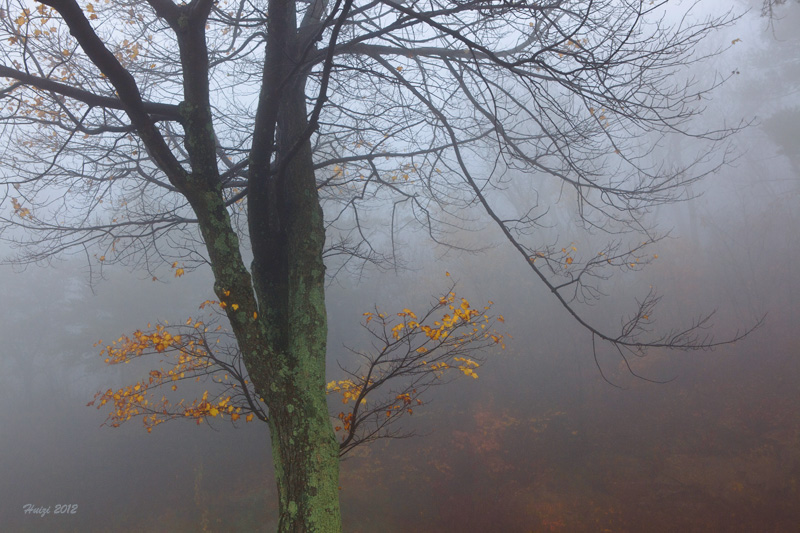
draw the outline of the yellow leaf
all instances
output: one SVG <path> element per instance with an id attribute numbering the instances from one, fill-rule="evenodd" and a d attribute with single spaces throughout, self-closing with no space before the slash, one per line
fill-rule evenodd
<path id="1" fill-rule="evenodd" d="M 238 310 L 239 306 L 240 305 L 233 303 L 235 304 L 231 304 L 233 305 L 231 306 L 234 311 Z"/>
<path id="2" fill-rule="evenodd" d="M 248 414 L 246 418 L 246 422 L 249 422 L 253 420 L 255 414 L 251 413 L 249 414 Z"/>

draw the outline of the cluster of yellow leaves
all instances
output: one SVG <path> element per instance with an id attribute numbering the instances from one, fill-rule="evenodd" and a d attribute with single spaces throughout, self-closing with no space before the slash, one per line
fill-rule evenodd
<path id="1" fill-rule="evenodd" d="M 31 12 L 29 9 L 25 8 L 19 16 L 15 20 L 15 24 L 20 27 L 28 23 L 30 19 Z"/>
<path id="2" fill-rule="evenodd" d="M 407 182 L 410 180 L 411 174 L 419 173 L 419 169 L 416 164 L 408 163 L 402 165 L 398 172 L 393 172 L 390 176 L 391 181 L 396 181 L 400 178 Z"/>
<path id="3" fill-rule="evenodd" d="M 173 262 L 171 266 L 174 270 L 175 268 L 175 274 L 174 272 L 175 277 L 179 277 L 184 276 L 185 272 L 184 268 L 178 266 L 178 262 Z"/>
<path id="4" fill-rule="evenodd" d="M 580 45 L 585 45 L 589 43 L 589 39 L 588 38 L 584 38 L 582 39 L 577 40 L 579 41 L 568 40 L 566 44 L 567 47 L 571 47 L 580 48 Z"/>
<path id="5" fill-rule="evenodd" d="M 30 210 L 30 209 L 23 207 L 17 199 L 17 198 L 12 197 L 11 200 L 14 211 L 16 215 L 23 219 L 26 218 L 34 218 Z"/>
<path id="6" fill-rule="evenodd" d="M 42 25 L 46 24 L 52 18 L 53 12 L 52 8 L 42 4 L 39 4 L 33 12 L 29 8 L 24 8 L 18 17 L 14 21 L 17 27 L 20 28 L 33 20 L 37 20 Z"/>
<path id="7" fill-rule="evenodd" d="M 561 256 L 559 257 L 556 253 L 539 251 L 528 258 L 531 263 L 535 263 L 538 258 L 546 258 L 549 260 L 557 261 L 563 264 L 563 268 L 568 269 L 575 261 L 573 254 L 578 251 L 575 243 L 571 243 L 568 247 L 561 248 Z"/>
<path id="8" fill-rule="evenodd" d="M 429 364 L 427 361 L 421 361 L 420 364 L 426 366 L 440 377 L 443 375 L 444 371 L 455 367 L 466 375 L 475 379 L 479 377 L 475 370 L 481 365 L 478 363 L 470 359 L 462 357 L 454 357 L 453 360 L 457 365 L 452 365 L 444 361 Z M 494 334 L 490 334 L 494 342 L 498 343 L 501 342 L 499 336 Z"/>
<path id="9" fill-rule="evenodd" d="M 85 11 L 89 14 L 89 19 L 92 20 L 96 20 L 98 17 L 95 11 L 94 5 L 92 3 L 88 3 L 85 7 Z"/>
<path id="10" fill-rule="evenodd" d="M 203 309 L 207 306 L 218 306 L 221 310 L 225 310 L 229 306 L 234 312 L 240 309 L 240 305 L 236 303 L 229 303 L 225 301 L 207 300 L 200 305 L 200 309 Z M 257 311 L 252 311 L 252 320 L 258 320 L 258 315 Z M 226 298 L 231 294 L 229 290 L 225 290 L 223 293 L 223 297 Z"/>
<path id="11" fill-rule="evenodd" d="M 504 336 L 498 333 L 487 331 L 490 319 L 487 313 L 493 304 L 492 300 L 481 309 L 473 308 L 465 298 L 460 298 L 460 303 L 456 305 L 457 296 L 453 291 L 441 297 L 438 303 L 450 311 L 445 313 L 439 320 L 434 320 L 432 326 L 420 323 L 417 315 L 407 307 L 396 315 L 404 321 L 398 323 L 391 327 L 392 338 L 399 340 L 402 335 L 408 336 L 420 331 L 428 340 L 416 349 L 417 353 L 424 354 L 436 345 L 448 339 L 455 330 L 461 328 L 462 332 L 459 338 L 466 338 L 473 341 L 477 337 L 488 339 L 505 349 Z M 375 317 L 386 322 L 387 316 L 381 313 L 376 314 L 368 312 L 363 314 L 366 325 Z M 497 321 L 504 322 L 503 315 L 497 315 Z M 454 340 L 455 345 L 460 341 Z"/>
<path id="12" fill-rule="evenodd" d="M 529 262 L 530 260 L 533 264 L 539 258 L 545 258 L 546 254 L 543 252 L 539 251 L 534 254 L 534 255 L 529 257 Z"/>
<path id="13" fill-rule="evenodd" d="M 9 44 L 15 44 L 20 41 L 25 45 L 25 37 L 21 34 L 24 32 L 23 27 L 28 25 L 34 21 L 37 21 L 41 27 L 50 22 L 53 15 L 53 9 L 43 4 L 39 4 L 34 11 L 24 8 L 14 21 L 19 32 L 8 38 Z M 57 31 L 55 27 L 41 29 L 35 26 L 29 34 L 35 37 L 48 36 Z"/>
<path id="14" fill-rule="evenodd" d="M 327 382 L 326 390 L 326 394 L 337 393 L 342 393 L 342 403 L 347 404 L 351 401 L 356 402 L 361 394 L 364 387 L 363 378 L 362 383 L 358 384 L 351 379 Z M 341 424 L 334 427 L 336 432 L 344 430 L 346 434 L 351 430 L 354 419 L 354 413 L 351 411 L 347 413 L 343 412 L 339 412 L 337 416 Z M 360 404 L 366 404 L 366 398 L 362 398 Z"/>
<path id="15" fill-rule="evenodd" d="M 11 36 L 8 41 L 11 45 L 21 41 L 24 45 L 25 41 L 23 26 L 27 26 L 35 21 L 41 26 L 48 24 L 53 17 L 54 9 L 39 3 L 34 12 L 26 8 L 13 20 L 19 31 L 16 35 Z M 141 52 L 141 42 L 125 40 L 119 44 L 114 56 L 123 64 L 136 61 Z M 35 38 L 46 37 L 56 34 L 58 28 L 54 27 L 44 28 L 35 27 L 26 34 Z M 84 12 L 89 20 L 98 20 L 96 4 L 88 3 L 84 7 Z M 134 13 L 131 9 L 128 14 L 131 18 L 126 23 L 134 24 L 135 20 L 142 21 L 143 17 L 139 15 L 134 17 Z M 63 48 L 60 54 L 66 57 L 72 54 L 68 48 Z"/>
<path id="16" fill-rule="evenodd" d="M 390 417 L 394 414 L 398 414 L 399 411 L 404 411 L 409 414 L 413 414 L 412 404 L 420 405 L 423 403 L 420 399 L 416 398 L 417 390 L 414 389 L 410 392 L 397 394 L 395 398 L 395 402 L 386 409 L 385 416 Z M 354 419 L 354 414 L 352 411 L 347 413 L 343 412 L 338 413 L 337 418 L 341 421 L 339 425 L 334 426 L 335 432 L 343 431 L 346 433 L 341 437 L 346 439 L 346 434 L 350 432 Z M 336 389 L 332 389 L 329 383 L 329 392 Z M 366 401 L 362 399 L 362 404 Z"/>
<path id="17" fill-rule="evenodd" d="M 480 363 L 466 356 L 470 348 L 480 349 L 495 344 L 505 349 L 504 336 L 491 329 L 491 320 L 488 314 L 493 302 L 481 308 L 474 308 L 467 299 L 458 297 L 454 292 L 449 292 L 438 300 L 432 309 L 422 316 L 407 308 L 393 315 L 377 312 L 363 312 L 365 326 L 386 343 L 381 356 L 374 359 L 368 372 L 369 380 L 364 376 L 339 381 L 333 380 L 327 384 L 327 393 L 341 393 L 343 404 L 354 403 L 350 413 L 340 412 L 337 416 L 339 423 L 335 427 L 336 431 L 343 430 L 349 434 L 357 420 L 373 414 L 389 418 L 407 413 L 413 414 L 412 404 L 421 405 L 422 401 L 417 396 L 417 389 L 406 390 L 370 404 L 365 414 L 356 417 L 360 406 L 368 402 L 363 392 L 366 387 L 370 395 L 373 389 L 378 390 L 385 382 L 396 377 L 399 368 L 401 375 L 413 375 L 417 387 L 421 382 L 426 387 L 434 380 L 440 379 L 449 370 L 457 370 L 467 376 L 477 380 Z M 505 322 L 500 314 L 495 320 Z M 414 368 L 410 372 L 402 368 Z"/>
<path id="18" fill-rule="evenodd" d="M 229 415 L 234 422 L 241 418 L 242 409 L 231 404 L 231 395 L 224 398 L 219 398 L 213 402 L 208 402 L 208 391 L 205 391 L 200 401 L 195 400 L 191 405 L 187 406 L 183 412 L 183 416 L 193 418 L 199 425 L 205 417 L 217 417 L 224 418 L 225 414 Z M 247 423 L 254 419 L 254 414 L 250 413 L 244 417 Z"/>
<path id="19" fill-rule="evenodd" d="M 155 400 L 148 394 L 149 390 L 162 384 L 164 376 L 162 371 L 150 371 L 149 382 L 143 381 L 114 391 L 110 389 L 104 392 L 98 392 L 88 405 L 97 405 L 98 409 L 110 401 L 114 405 L 106 423 L 113 427 L 118 427 L 124 422 L 135 416 L 143 415 L 143 423 L 148 433 L 157 426 L 171 419 L 181 417 L 193 419 L 198 425 L 207 417 L 223 417 L 228 414 L 234 422 L 241 418 L 242 408 L 232 405 L 230 396 L 209 401 L 208 390 L 204 392 L 200 401 L 196 399 L 187 405 L 183 399 L 174 405 L 163 395 L 160 400 Z M 253 420 L 254 414 L 249 412 L 244 418 L 248 422 Z"/>
<path id="20" fill-rule="evenodd" d="M 9 103 L 5 110 L 12 111 L 19 116 L 30 117 L 52 121 L 58 121 L 69 117 L 64 113 L 62 105 L 66 107 L 73 107 L 69 104 L 65 104 L 62 100 L 60 107 L 47 107 L 53 104 L 47 101 L 43 96 L 37 96 L 33 98 L 27 98 L 23 97 L 13 103 Z M 25 140 L 21 144 L 28 148 L 35 148 L 49 147 L 50 143 L 39 140 Z M 62 76 L 52 76 L 65 82 L 71 79 L 72 75 L 67 70 L 61 70 Z M 37 122 L 37 128 L 41 129 L 45 127 L 45 123 Z"/>
<path id="21" fill-rule="evenodd" d="M 583 45 L 587 45 L 589 41 L 587 37 L 581 40 L 575 41 L 571 39 L 567 40 L 566 45 L 567 50 L 574 47 L 576 51 L 580 49 Z M 566 54 L 561 52 L 557 54 L 562 59 Z"/>
<path id="22" fill-rule="evenodd" d="M 386 410 L 386 417 L 391 417 L 394 411 L 404 410 L 409 414 L 413 414 L 413 409 L 409 406 L 414 402 L 418 405 L 423 404 L 420 399 L 416 398 L 417 390 L 413 389 L 410 393 L 406 393 L 398 394 L 395 398 L 396 403 Z"/>
<path id="23" fill-rule="evenodd" d="M 565 254 L 564 261 L 564 268 L 568 268 L 568 266 L 572 264 L 574 260 L 570 253 L 572 252 L 576 252 L 577 250 L 573 243 L 570 247 L 569 252 L 566 248 L 562 248 L 562 253 Z"/>
<path id="24" fill-rule="evenodd" d="M 143 416 L 144 425 L 149 433 L 158 425 L 172 418 L 183 417 L 194 419 L 199 425 L 206 417 L 223 417 L 226 413 L 235 422 L 242 416 L 242 408 L 231 404 L 231 396 L 222 397 L 209 401 L 207 390 L 200 399 L 187 403 L 182 399 L 175 405 L 164 395 L 157 401 L 152 394 L 152 390 L 169 385 L 172 391 L 177 391 L 177 381 L 194 378 L 196 382 L 215 364 L 209 358 L 205 347 L 197 340 L 199 336 L 190 335 L 187 340 L 184 336 L 171 334 L 164 325 L 158 324 L 155 329 L 148 332 L 137 330 L 131 337 L 124 335 L 101 350 L 101 355 L 105 355 L 105 362 L 109 364 L 129 363 L 134 358 L 149 354 L 171 352 L 171 368 L 160 368 L 149 372 L 147 377 L 133 384 L 115 391 L 111 389 L 98 392 L 88 405 L 96 405 L 99 409 L 111 401 L 113 406 L 108 418 L 108 424 L 115 427 L 135 416 Z M 190 318 L 185 323 L 198 332 L 206 333 L 208 329 L 202 321 L 196 321 Z M 254 416 L 252 412 L 244 418 L 248 422 L 253 420 Z"/>
<path id="25" fill-rule="evenodd" d="M 591 107 L 590 106 L 589 111 L 591 115 L 596 117 L 598 121 L 600 121 L 603 128 L 608 127 L 609 123 L 607 115 L 606 116 L 607 111 L 605 108 L 601 108 L 598 112 L 595 108 Z"/>
<path id="26" fill-rule="evenodd" d="M 334 426 L 334 430 L 338 432 L 344 430 L 347 434 L 351 430 L 354 417 L 352 412 L 345 414 L 344 412 L 340 412 L 337 416 L 341 423 L 341 425 Z"/>
<path id="27" fill-rule="evenodd" d="M 191 355 L 195 357 L 203 357 L 206 351 L 196 348 L 194 339 L 185 344 L 181 336 L 171 334 L 164 325 L 157 324 L 155 330 L 149 333 L 136 330 L 131 337 L 124 335 L 104 348 L 102 352 L 106 354 L 105 362 L 109 364 L 125 363 L 146 353 L 155 352 L 161 353 L 168 349 L 178 350 L 183 355 Z M 198 321 L 194 326 L 199 329 L 204 325 Z M 101 340 L 96 344 L 102 344 Z M 152 327 L 148 323 L 148 328 Z"/>
<path id="28" fill-rule="evenodd" d="M 342 394 L 342 403 L 346 404 L 351 401 L 356 401 L 361 394 L 364 387 L 364 383 L 357 384 L 351 379 L 346 379 L 348 380 L 332 381 L 327 384 L 327 393 L 337 392 Z M 361 398 L 361 404 L 366 403 L 366 398 Z"/>
<path id="29" fill-rule="evenodd" d="M 215 305 L 219 306 L 220 304 L 221 303 L 215 300 L 207 300 L 200 304 L 199 309 L 203 309 L 207 306 L 211 306 Z"/>
<path id="30" fill-rule="evenodd" d="M 398 180 L 409 183 L 414 183 L 413 175 L 417 175 L 421 172 L 421 168 L 415 163 L 405 163 L 397 168 L 385 171 L 382 175 L 381 179 L 387 182 L 398 182 Z M 339 182 L 339 186 L 345 187 L 349 190 L 351 188 L 358 188 L 359 186 L 350 182 L 356 177 L 360 180 L 366 179 L 365 175 L 357 170 L 348 170 L 344 165 L 334 165 L 332 168 L 332 174 L 331 179 Z M 365 145 L 372 146 L 369 142 L 359 141 L 353 144 L 357 149 Z"/>
<path id="31" fill-rule="evenodd" d="M 489 310 L 492 302 L 481 310 L 473 308 L 465 298 L 460 298 L 460 305 L 455 305 L 456 295 L 452 292 L 438 300 L 439 304 L 448 308 L 451 313 L 445 313 L 440 320 L 434 321 L 432 326 L 418 322 L 418 317 L 414 312 L 406 308 L 396 315 L 404 320 L 391 328 L 393 338 L 397 340 L 404 332 L 408 335 L 416 331 L 420 331 L 432 341 L 440 341 L 448 338 L 453 330 L 468 323 L 476 327 L 462 335 L 469 336 L 477 332 L 479 327 L 484 330 L 490 319 L 484 312 Z M 363 314 L 366 318 L 365 323 L 369 323 L 375 317 L 385 320 L 387 316 L 381 313 L 376 314 L 368 312 Z M 429 349 L 422 345 L 416 350 L 420 353 L 426 353 Z M 502 336 L 496 335 L 491 337 L 499 344 Z M 478 324 L 476 319 L 481 319 L 484 323 Z M 502 315 L 498 320 L 503 321 Z M 488 332 L 484 337 L 489 338 Z"/>
<path id="32" fill-rule="evenodd" d="M 480 365 L 476 362 L 468 358 L 460 357 L 455 357 L 453 360 L 460 363 L 457 368 L 463 372 L 467 376 L 477 379 L 478 375 L 474 371 L 474 369 L 479 367 Z"/>
<path id="33" fill-rule="evenodd" d="M 124 65 L 128 63 L 136 61 L 140 53 L 140 46 L 138 42 L 131 42 L 126 38 L 120 45 L 120 47 L 114 55 L 120 63 Z"/>

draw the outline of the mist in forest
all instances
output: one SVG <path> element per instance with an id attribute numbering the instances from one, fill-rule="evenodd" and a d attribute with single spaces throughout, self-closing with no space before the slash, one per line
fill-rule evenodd
<path id="1" fill-rule="evenodd" d="M 408 233 L 404 269 L 343 271 L 328 287 L 330 380 L 354 359 L 350 350 L 368 347 L 362 324 L 364 312 L 421 309 L 455 282 L 459 294 L 479 306 L 489 301 L 505 319 L 506 349 L 484 353 L 478 380 L 463 378 L 431 389 L 403 426 L 413 438 L 381 441 L 355 450 L 341 465 L 341 499 L 346 532 L 451 531 L 455 532 L 604 531 L 794 531 L 800 521 L 800 281 L 796 272 L 800 253 L 800 81 L 800 5 L 780 5 L 771 24 L 754 10 L 719 35 L 720 45 L 741 39 L 714 64 L 720 71 L 737 73 L 715 93 L 705 113 L 711 123 L 752 123 L 734 138 L 731 164 L 693 187 L 694 199 L 658 208 L 651 218 L 668 237 L 656 244 L 651 265 L 597 282 L 605 297 L 585 315 L 599 328 L 617 329 L 652 287 L 664 296 L 651 320 L 655 329 L 685 328 L 704 313 L 715 312 L 706 334 L 721 341 L 755 325 L 766 315 L 763 325 L 735 344 L 698 352 L 650 351 L 647 357 L 626 359 L 602 344 L 593 354 L 591 337 L 538 283 L 519 254 L 507 248 L 489 230 L 461 237 L 479 249 L 482 240 L 495 245 L 473 254 L 435 246 L 422 234 Z M 174 420 L 147 433 L 137 419 L 116 428 L 102 426 L 108 410 L 86 406 L 96 392 L 129 384 L 147 374 L 148 364 L 105 365 L 95 344 L 162 320 L 178 323 L 199 314 L 198 305 L 213 296 L 210 273 L 201 270 L 156 282 L 146 273 L 111 267 L 90 286 L 85 258 L 75 257 L 22 271 L 3 266 L 0 365 L 0 523 L 5 531 L 275 531 L 277 505 L 266 424 L 195 423 Z M 578 253 L 594 254 L 608 236 L 572 236 L 569 215 L 550 231 L 562 242 L 574 241 Z M 663 144 L 656 155 L 669 160 L 692 150 L 691 138 Z M 507 191 L 511 202 L 525 191 Z M 60 505 L 77 512 L 55 514 Z"/>

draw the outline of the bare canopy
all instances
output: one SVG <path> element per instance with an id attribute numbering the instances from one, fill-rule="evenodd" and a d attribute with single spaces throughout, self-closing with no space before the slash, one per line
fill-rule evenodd
<path id="1" fill-rule="evenodd" d="M 686 198 L 686 186 L 724 163 L 724 140 L 733 130 L 695 131 L 692 121 L 722 77 L 703 85 L 682 76 L 687 66 L 707 59 L 698 45 L 711 32 L 734 21 L 730 13 L 700 21 L 662 2 L 629 1 L 343 0 L 192 1 L 175 5 L 171 0 L 117 1 L 79 4 L 76 0 L 6 0 L 0 15 L 0 88 L 2 236 L 18 246 L 17 262 L 36 262 L 64 254 L 83 253 L 94 269 L 115 262 L 143 268 L 156 275 L 163 264 L 187 270 L 208 264 L 253 388 L 266 402 L 280 494 L 281 531 L 338 531 L 338 450 L 325 403 L 325 272 L 368 263 L 391 265 L 402 261 L 400 234 L 409 226 L 423 228 L 435 243 L 467 248 L 458 232 L 493 224 L 496 238 L 515 249 L 533 274 L 592 336 L 614 346 L 623 358 L 651 346 L 685 349 L 710 348 L 716 342 L 703 333 L 707 317 L 674 331 L 655 333 L 647 320 L 659 298 L 649 293 L 617 332 L 601 331 L 582 316 L 579 303 L 600 297 L 597 282 L 616 270 L 639 269 L 653 256 L 646 248 L 658 238 L 644 217 L 653 206 Z M 610 234 L 607 247 L 587 253 L 553 241 L 546 229 L 551 208 L 574 207 L 584 229 Z M 702 147 L 685 166 L 659 161 L 653 151 L 662 135 L 689 134 Z M 243 245 L 254 257 L 248 268 L 242 258 Z M 509 186 L 523 193 L 510 199 Z"/>

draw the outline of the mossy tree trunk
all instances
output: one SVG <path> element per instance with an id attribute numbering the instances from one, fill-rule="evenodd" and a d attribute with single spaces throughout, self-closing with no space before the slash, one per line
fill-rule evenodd
<path id="1" fill-rule="evenodd" d="M 338 495 L 338 447 L 327 409 L 325 389 L 325 364 L 327 327 L 324 294 L 324 267 L 322 255 L 325 236 L 324 223 L 316 186 L 309 135 L 305 93 L 306 72 L 298 66 L 310 40 L 307 32 L 298 32 L 294 0 L 269 0 L 265 62 L 248 166 L 248 220 L 254 260 L 249 272 L 240 253 L 239 240 L 228 213 L 218 164 L 209 83 L 210 68 L 205 31 L 213 0 L 198 0 L 179 5 L 163 0 L 149 3 L 174 31 L 180 51 L 184 95 L 180 106 L 160 106 L 157 113 L 166 113 L 182 124 L 188 161 L 178 160 L 142 97 L 133 76 L 123 67 L 94 30 L 79 5 L 73 0 L 42 0 L 60 13 L 84 52 L 115 89 L 137 135 L 147 147 L 148 153 L 176 191 L 185 196 L 195 213 L 215 279 L 214 290 L 225 308 L 255 390 L 267 403 L 273 455 L 280 498 L 280 532 L 337 532 L 341 530 Z"/>
<path id="2" fill-rule="evenodd" d="M 254 258 L 251 269 L 260 310 L 259 320 L 268 352 L 245 353 L 245 362 L 255 385 L 269 407 L 272 450 L 280 501 L 279 532 L 333 532 L 341 530 L 338 493 L 339 451 L 328 412 L 325 389 L 325 370 L 327 327 L 324 293 L 325 269 L 322 256 L 325 237 L 323 214 L 319 202 L 308 131 L 305 89 L 306 75 L 297 69 L 306 42 L 297 29 L 294 0 L 275 0 L 270 3 L 267 50 L 251 155 L 248 200 L 248 222 Z"/>

